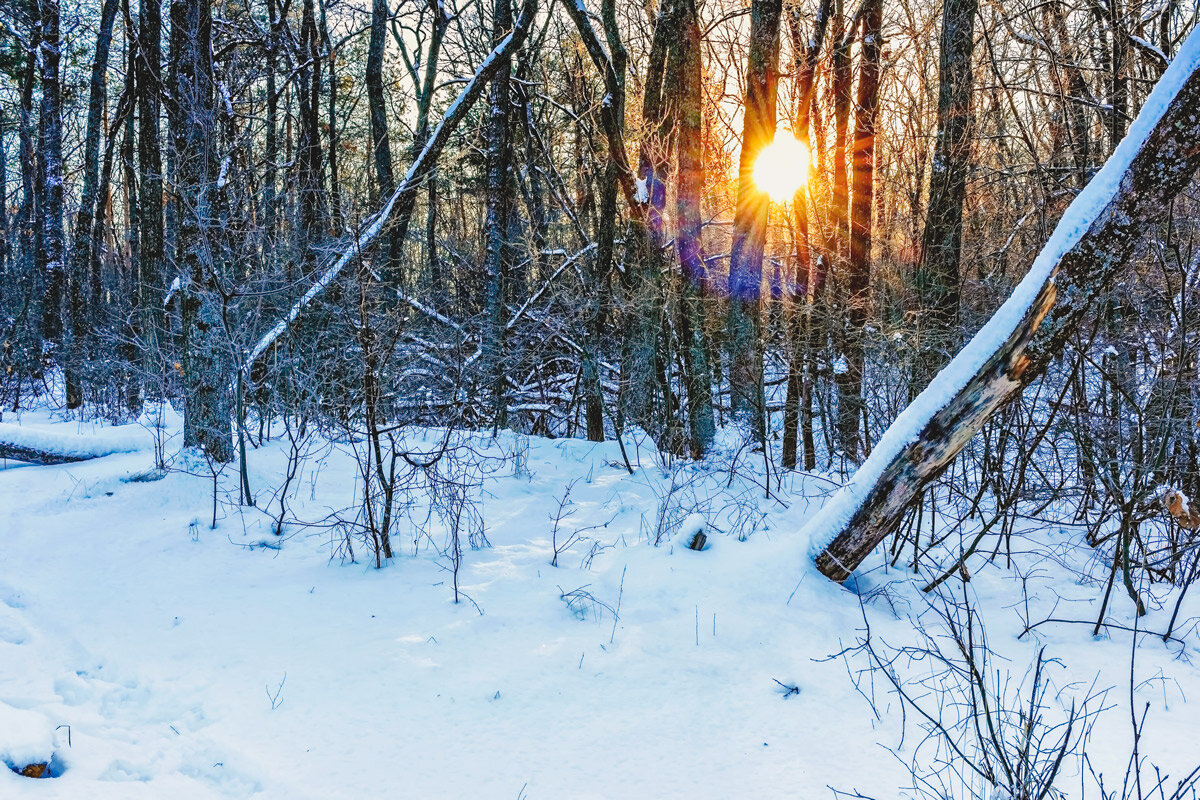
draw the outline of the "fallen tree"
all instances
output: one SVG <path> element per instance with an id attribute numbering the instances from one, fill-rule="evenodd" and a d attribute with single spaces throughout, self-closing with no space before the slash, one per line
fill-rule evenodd
<path id="1" fill-rule="evenodd" d="M 1070 206 L 1031 268 L 1008 300 L 970 342 L 890 426 L 866 462 L 806 527 L 818 569 L 832 580 L 843 582 L 902 520 L 905 513 L 996 411 L 1015 398 L 1042 373 L 1088 314 L 1093 312 L 1144 234 L 1163 218 L 1172 201 L 1190 182 L 1200 163 L 1200 35 L 1192 33 L 1160 80 L 1117 150 Z"/>
<path id="2" fill-rule="evenodd" d="M 139 429 L 131 433 L 108 433 L 116 429 L 106 429 L 105 433 L 94 436 L 72 435 L 37 430 L 22 426 L 4 423 L 0 423 L 0 460 L 12 460 L 41 465 L 51 465 L 73 463 L 120 453 L 140 451 L 149 447 L 148 432 Z"/>

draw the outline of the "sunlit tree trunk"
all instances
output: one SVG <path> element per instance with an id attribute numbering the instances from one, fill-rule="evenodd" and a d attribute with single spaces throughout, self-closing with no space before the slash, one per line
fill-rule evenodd
<path id="1" fill-rule="evenodd" d="M 739 165 L 739 182 L 730 261 L 728 334 L 730 399 L 734 418 L 747 426 L 757 440 L 764 441 L 766 424 L 763 391 L 761 339 L 762 287 L 762 262 L 765 244 L 769 205 L 768 196 L 755 185 L 752 174 L 755 161 L 762 149 L 772 141 L 775 133 L 781 0 L 754 0 L 751 7 L 750 39 L 746 65 L 746 89 L 743 132 Z"/>
<path id="2" fill-rule="evenodd" d="M 792 294 L 789 300 L 789 358 L 782 449 L 782 464 L 787 470 L 797 467 L 797 448 L 802 444 L 804 469 L 815 468 L 815 445 L 813 440 L 811 384 L 815 377 L 807 368 L 812 359 L 815 297 L 821 251 L 812 240 L 808 205 L 803 187 L 795 196 L 793 207 L 796 225 L 796 274 L 791 282 Z M 790 7 L 789 26 L 795 59 L 797 105 L 793 132 L 806 148 L 811 147 L 810 126 L 817 62 L 831 13 L 831 0 L 821 0 L 809 39 L 802 42 L 799 5 Z"/>
<path id="3" fill-rule="evenodd" d="M 872 220 L 875 176 L 874 165 L 875 143 L 879 98 L 882 14 L 882 0 L 866 0 L 862 21 L 862 41 L 852 157 L 853 190 L 850 213 L 850 244 L 846 280 L 845 341 L 842 366 L 836 372 L 839 401 L 839 444 L 843 454 L 851 460 L 857 460 L 860 450 L 860 427 L 863 416 L 864 335 L 868 318 L 872 247 Z"/>

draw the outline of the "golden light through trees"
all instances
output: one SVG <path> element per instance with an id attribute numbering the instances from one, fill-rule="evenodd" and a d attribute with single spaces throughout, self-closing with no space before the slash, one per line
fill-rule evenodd
<path id="1" fill-rule="evenodd" d="M 781 130 L 776 135 L 773 141 L 761 151 L 755 163 L 753 174 L 754 183 L 775 202 L 782 203 L 791 200 L 795 193 L 807 183 L 811 154 L 809 148 L 789 131 Z"/>

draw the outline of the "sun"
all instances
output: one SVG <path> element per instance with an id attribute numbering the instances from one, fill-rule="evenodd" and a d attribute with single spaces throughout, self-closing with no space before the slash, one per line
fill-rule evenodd
<path id="1" fill-rule="evenodd" d="M 753 177 L 755 184 L 775 202 L 782 203 L 791 200 L 796 192 L 807 182 L 811 155 L 808 147 L 789 131 L 779 131 L 772 142 L 760 152 L 753 169 Z"/>

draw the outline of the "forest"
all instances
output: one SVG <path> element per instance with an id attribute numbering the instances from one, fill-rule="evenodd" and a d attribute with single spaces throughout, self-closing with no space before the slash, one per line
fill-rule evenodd
<path id="1" fill-rule="evenodd" d="M 114 687 L 206 679 L 200 632 L 160 656 L 154 593 L 134 562 L 204 606 L 226 573 L 244 582 L 210 612 L 232 622 L 240 605 L 280 604 L 298 636 L 326 630 L 290 606 L 322 580 L 338 588 L 322 612 L 353 617 L 399 593 L 420 645 L 445 638 L 457 671 L 482 647 L 520 682 L 584 693 L 517 656 L 526 641 L 576 641 L 530 592 L 592 627 L 568 665 L 613 658 L 599 697 L 575 709 L 611 747 L 649 698 L 640 693 L 707 643 L 720 651 L 692 679 L 716 692 L 746 668 L 767 686 L 748 715 L 804 754 L 847 744 L 872 756 L 750 755 L 683 743 L 703 715 L 696 698 L 678 698 L 649 734 L 680 748 L 675 769 L 596 778 L 564 730 L 545 749 L 560 772 L 519 771 L 540 705 L 491 725 L 481 762 L 506 776 L 444 775 L 452 733 L 433 735 L 407 796 L 749 796 L 1177 800 L 1200 797 L 1199 729 L 1186 690 L 1199 690 L 1200 602 L 1187 591 L 1200 577 L 1200 45 L 1197 0 L 248 0 L 0 0 L 0 507 L 0 642 L 23 665 L 0 688 L 0 784 L 26 797 L 30 777 L 62 777 L 64 796 L 129 797 L 113 770 L 157 797 L 178 784 L 181 796 L 386 797 L 383 771 L 290 776 L 304 731 L 364 698 L 305 686 L 301 664 L 373 683 L 408 663 L 373 639 L 345 643 L 362 657 L 333 671 L 334 654 L 219 633 L 271 702 L 254 717 L 212 710 L 242 690 L 214 684 L 186 746 L 121 717 L 131 742 L 158 748 L 183 766 L 129 766 L 138 758 L 99 744 L 105 726 L 77 718 L 82 746 L 62 739 L 70 696 L 37 682 L 64 669 L 89 685 L 71 695 L 101 718 L 114 706 L 170 727 L 190 713 L 165 700 L 113 700 L 73 658 L 132 671 Z M 332 728 L 344 747 L 391 729 L 383 708 Z M 829 735 L 777 718 L 781 695 L 813 717 L 854 716 Z M 505 640 L 483 621 L 454 646 L 449 632 L 491 606 L 518 631 Z M 661 636 L 664 609 L 686 629 L 670 651 L 620 649 Z M 402 694 L 391 711 L 444 726 L 443 709 Z M 412 683 L 432 695 L 476 680 L 470 671 Z M 48 532 L 71 569 L 39 564 Z M 133 538 L 113 544 L 94 533 L 118 520 Z M 35 644 L 55 631 L 87 658 Z M 718 612 L 729 617 L 747 640 L 723 640 Z M 291 652 L 293 683 L 272 659 Z M 465 726 L 493 717 L 460 708 Z M 841 757 L 837 778 L 815 766 Z"/>

